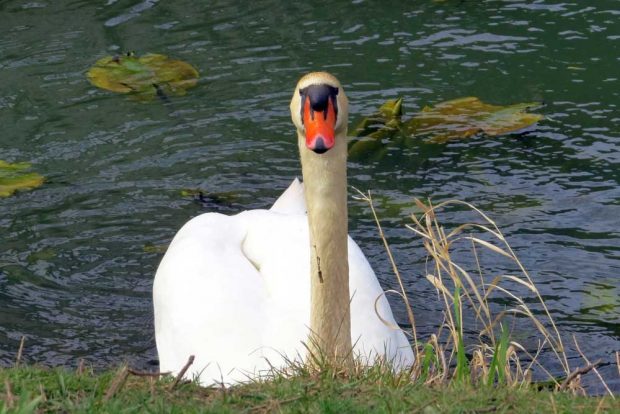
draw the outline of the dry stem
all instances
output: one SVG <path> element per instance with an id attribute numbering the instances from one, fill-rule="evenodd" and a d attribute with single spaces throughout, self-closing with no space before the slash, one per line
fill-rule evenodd
<path id="1" fill-rule="evenodd" d="M 25 340 L 25 336 L 22 336 L 20 342 L 20 347 L 19 345 L 17 356 L 16 355 L 15 367 L 18 367 L 21 361 L 22 356 L 24 347 Z"/>
<path id="2" fill-rule="evenodd" d="M 584 367 L 576 369 L 570 373 L 560 386 L 559 390 L 563 391 L 567 389 L 570 385 L 577 377 L 585 374 L 594 369 L 602 363 L 600 359 Z"/>
<path id="3" fill-rule="evenodd" d="M 10 409 L 14 407 L 16 398 L 12 391 L 12 388 L 10 383 L 8 379 L 5 379 L 4 386 L 5 384 L 5 399 L 6 407 Z"/>
<path id="4" fill-rule="evenodd" d="M 195 357 L 194 355 L 190 355 L 187 362 L 184 367 L 180 370 L 178 374 L 170 388 L 172 390 L 177 387 L 177 386 L 180 382 L 191 365 L 193 364 Z"/>
<path id="5" fill-rule="evenodd" d="M 103 399 L 104 403 L 105 402 L 109 401 L 124 385 L 129 374 L 129 371 L 126 365 L 123 366 L 118 373 L 111 383 Z"/>

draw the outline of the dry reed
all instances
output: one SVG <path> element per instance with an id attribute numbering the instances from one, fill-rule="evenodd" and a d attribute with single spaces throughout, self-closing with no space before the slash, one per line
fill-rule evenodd
<path id="1" fill-rule="evenodd" d="M 426 342 L 421 342 L 417 335 L 414 314 L 401 277 L 378 218 L 370 192 L 364 194 L 358 190 L 359 198 L 368 203 L 401 291 L 397 292 L 404 300 L 412 330 L 415 364 L 411 371 L 412 378 L 432 385 L 458 381 L 474 384 L 520 386 L 532 384 L 532 371 L 537 370 L 548 378 L 556 390 L 562 388 L 558 377 L 570 378 L 571 370 L 560 333 L 538 288 L 494 221 L 472 204 L 457 200 L 450 200 L 434 205 L 430 201 L 426 204 L 416 199 L 415 203 L 421 213 L 411 215 L 412 223 L 405 226 L 420 238 L 427 253 L 425 279 L 434 287 L 443 304 L 443 322 Z M 507 321 L 507 316 L 526 318 L 540 337 L 535 353 L 529 352 L 525 346 L 511 339 Z M 441 223 L 437 215 L 449 207 L 465 207 L 477 217 L 475 221 L 456 226 L 448 232 Z M 480 258 L 482 251 L 507 259 L 514 269 L 512 274 L 485 275 Z M 562 367 L 562 374 L 555 376 L 540 363 L 539 358 L 543 349 L 550 351 Z M 478 333 L 478 339 L 465 345 L 464 314 L 482 326 L 469 328 Z M 455 260 L 464 247 L 468 247 L 475 263 L 473 271 Z M 514 288 L 524 288 L 535 301 L 538 309 L 533 309 Z M 594 366 L 582 355 L 589 367 L 583 373 L 593 370 L 613 398 L 611 392 Z M 499 299 L 511 306 L 499 310 L 491 304 Z M 584 392 L 578 383 L 571 383 L 574 392 Z M 459 248 L 459 254 L 453 254 Z"/>

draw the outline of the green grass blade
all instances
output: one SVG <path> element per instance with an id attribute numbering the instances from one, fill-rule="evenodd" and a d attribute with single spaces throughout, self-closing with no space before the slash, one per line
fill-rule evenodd
<path id="1" fill-rule="evenodd" d="M 455 322 L 456 326 L 455 328 L 457 336 L 456 340 L 457 354 L 457 359 L 456 378 L 458 382 L 464 382 L 468 380 L 469 376 L 469 367 L 464 345 L 463 341 L 462 326 L 462 318 L 460 294 L 460 286 L 457 284 L 455 288 L 454 299 L 453 305 L 454 305 Z"/>
<path id="2" fill-rule="evenodd" d="M 506 358 L 509 342 L 509 333 L 507 328 L 505 328 L 503 324 L 500 324 L 501 330 L 501 334 L 500 341 L 495 346 L 493 355 L 489 370 L 489 376 L 487 380 L 487 385 L 492 386 L 495 382 L 496 375 L 498 384 L 502 384 L 506 382 L 504 366 L 507 362 Z"/>

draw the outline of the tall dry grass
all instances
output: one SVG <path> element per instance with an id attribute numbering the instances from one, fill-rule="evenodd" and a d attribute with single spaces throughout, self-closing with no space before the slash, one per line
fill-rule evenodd
<path id="1" fill-rule="evenodd" d="M 400 289 L 397 293 L 405 302 L 409 319 L 414 352 L 416 361 L 410 372 L 411 379 L 433 385 L 455 383 L 492 386 L 499 384 L 515 387 L 532 385 L 534 371 L 546 376 L 547 385 L 557 390 L 570 390 L 577 393 L 584 393 L 579 378 L 592 370 L 597 375 L 610 395 L 614 398 L 597 369 L 598 363 L 592 363 L 581 353 L 586 365 L 571 370 L 562 336 L 536 284 L 515 253 L 495 222 L 483 212 L 468 202 L 450 200 L 434 205 L 430 201 L 426 204 L 416 199 L 415 203 L 420 213 L 411 215 L 412 223 L 405 226 L 422 240 L 427 255 L 425 279 L 433 286 L 443 305 L 443 319 L 436 332 L 423 342 L 417 333 L 415 316 L 408 298 L 415 297 L 415 292 L 407 292 L 383 231 L 370 192 L 364 194 L 358 190 L 359 198 L 369 205 L 385 247 Z M 520 327 L 526 320 L 539 338 L 535 351 L 514 340 L 510 326 L 518 318 Z M 510 262 L 515 272 L 493 275 L 485 274 L 480 258 L 484 251 Z M 440 216 L 453 207 L 471 210 L 476 220 L 447 229 L 441 224 Z M 553 355 L 562 372 L 551 373 L 539 360 L 543 350 Z M 473 258 L 469 266 L 458 263 L 466 247 Z M 465 331 L 477 333 L 477 339 L 465 341 Z M 517 293 L 518 288 L 527 290 L 527 300 Z M 498 299 L 507 305 L 498 310 Z M 465 326 L 465 320 L 470 320 L 470 326 Z"/>

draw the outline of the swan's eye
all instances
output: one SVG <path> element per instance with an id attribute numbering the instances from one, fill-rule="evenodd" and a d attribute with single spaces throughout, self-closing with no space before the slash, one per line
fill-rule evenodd
<path id="1" fill-rule="evenodd" d="M 305 130 L 306 140 L 306 146 L 314 152 L 321 154 L 332 148 L 335 142 L 335 131 L 338 112 L 338 106 L 337 97 L 339 89 L 329 85 L 319 84 L 309 86 L 299 90 L 301 101 L 301 120 Z"/>

